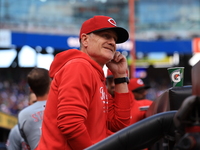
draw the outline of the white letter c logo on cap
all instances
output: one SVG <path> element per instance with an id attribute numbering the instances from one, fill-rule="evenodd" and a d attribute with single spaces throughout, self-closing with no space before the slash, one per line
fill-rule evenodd
<path id="1" fill-rule="evenodd" d="M 114 19 L 113 18 L 109 18 L 111 19 L 108 19 L 108 22 L 113 25 L 116 26 L 117 26 L 117 25 Z"/>

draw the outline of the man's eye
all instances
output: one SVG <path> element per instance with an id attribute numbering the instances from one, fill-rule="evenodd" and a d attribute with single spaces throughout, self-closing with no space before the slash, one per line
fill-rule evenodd
<path id="1" fill-rule="evenodd" d="M 114 38 L 115 42 L 117 40 L 115 38 L 108 34 L 103 34 L 103 37 L 107 39 L 111 39 Z"/>
<path id="2" fill-rule="evenodd" d="M 109 37 L 110 39 L 110 35 L 106 34 L 103 34 L 102 36 L 108 39 Z"/>

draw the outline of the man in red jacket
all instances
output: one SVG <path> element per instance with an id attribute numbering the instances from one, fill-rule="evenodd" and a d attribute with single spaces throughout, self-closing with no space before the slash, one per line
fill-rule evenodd
<path id="1" fill-rule="evenodd" d="M 147 89 L 151 88 L 150 87 L 150 86 L 144 84 L 143 80 L 138 78 L 131 78 L 129 81 L 128 87 L 131 92 L 132 90 L 132 95 L 137 102 L 139 106 L 133 105 L 132 111 L 134 112 L 135 116 L 136 117 L 132 117 L 132 121 L 130 122 L 134 123 L 145 118 L 146 116 L 146 112 L 149 107 L 153 102 L 152 100 L 146 99 Z"/>
<path id="2" fill-rule="evenodd" d="M 142 100 L 146 99 L 147 91 L 150 87 L 149 85 L 145 85 L 142 79 L 138 78 L 131 78 L 128 86 L 129 87 L 129 91 L 130 89 L 134 95 L 135 99 L 138 100 Z"/>
<path id="3" fill-rule="evenodd" d="M 124 29 L 120 27 L 117 27 L 115 20 L 113 18 L 106 16 L 95 16 L 87 20 L 82 25 L 79 36 L 80 44 L 80 50 L 73 49 L 62 52 L 56 55 L 50 67 L 49 73 L 52 80 L 48 99 L 43 118 L 42 133 L 37 150 L 81 150 L 94 144 L 107 137 L 113 133 L 129 125 L 130 123 L 131 92 L 129 92 L 127 82 L 128 82 L 128 78 L 126 74 L 127 66 L 127 60 L 121 53 L 116 51 L 116 44 L 125 42 L 129 37 L 128 32 Z M 115 97 L 114 99 L 108 94 L 105 82 L 105 78 L 103 70 L 105 64 L 113 73 L 115 80 Z"/>

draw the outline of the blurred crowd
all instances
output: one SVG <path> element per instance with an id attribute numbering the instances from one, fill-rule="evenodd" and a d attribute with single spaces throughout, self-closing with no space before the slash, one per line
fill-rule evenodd
<path id="1" fill-rule="evenodd" d="M 19 82 L 15 81 L 7 79 L 8 80 L 0 80 L 0 111 L 11 115 L 17 116 L 20 110 L 21 110 L 27 106 L 28 106 L 28 99 L 29 91 L 29 87 L 27 83 L 26 79 L 21 79 Z M 146 98 L 151 100 L 153 101 L 158 96 L 165 90 L 169 88 L 169 85 L 166 83 L 165 82 L 159 83 L 156 81 L 152 79 L 148 82 L 151 87 L 152 88 L 148 89 L 147 97 Z"/>
<path id="2" fill-rule="evenodd" d="M 2 81 L 0 79 L 0 111 L 1 111 L 8 114 L 12 115 L 17 116 L 18 112 L 27 106 L 28 106 L 28 100 L 29 88 L 27 84 L 26 80 L 22 80 L 19 82 L 14 82 L 10 80 L 6 80 Z"/>

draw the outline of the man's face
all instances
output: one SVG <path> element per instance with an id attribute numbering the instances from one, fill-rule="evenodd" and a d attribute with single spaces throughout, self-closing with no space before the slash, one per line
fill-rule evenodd
<path id="1" fill-rule="evenodd" d="M 34 93 L 30 93 L 29 96 L 29 105 L 31 105 L 37 101 L 37 98 L 35 94 Z"/>
<path id="2" fill-rule="evenodd" d="M 115 86 L 114 82 L 114 78 L 112 77 L 110 77 L 106 79 L 106 82 L 108 91 L 112 96 L 113 98 L 114 96 Z"/>
<path id="3" fill-rule="evenodd" d="M 147 90 L 145 89 L 140 89 L 142 90 L 134 91 L 133 93 L 136 100 L 141 100 L 146 98 Z"/>
<path id="4" fill-rule="evenodd" d="M 112 30 L 106 30 L 102 31 L 93 33 L 87 35 L 87 52 L 91 58 L 101 65 L 103 65 L 112 60 L 114 55 L 116 51 L 116 43 L 117 37 L 116 33 Z"/>

